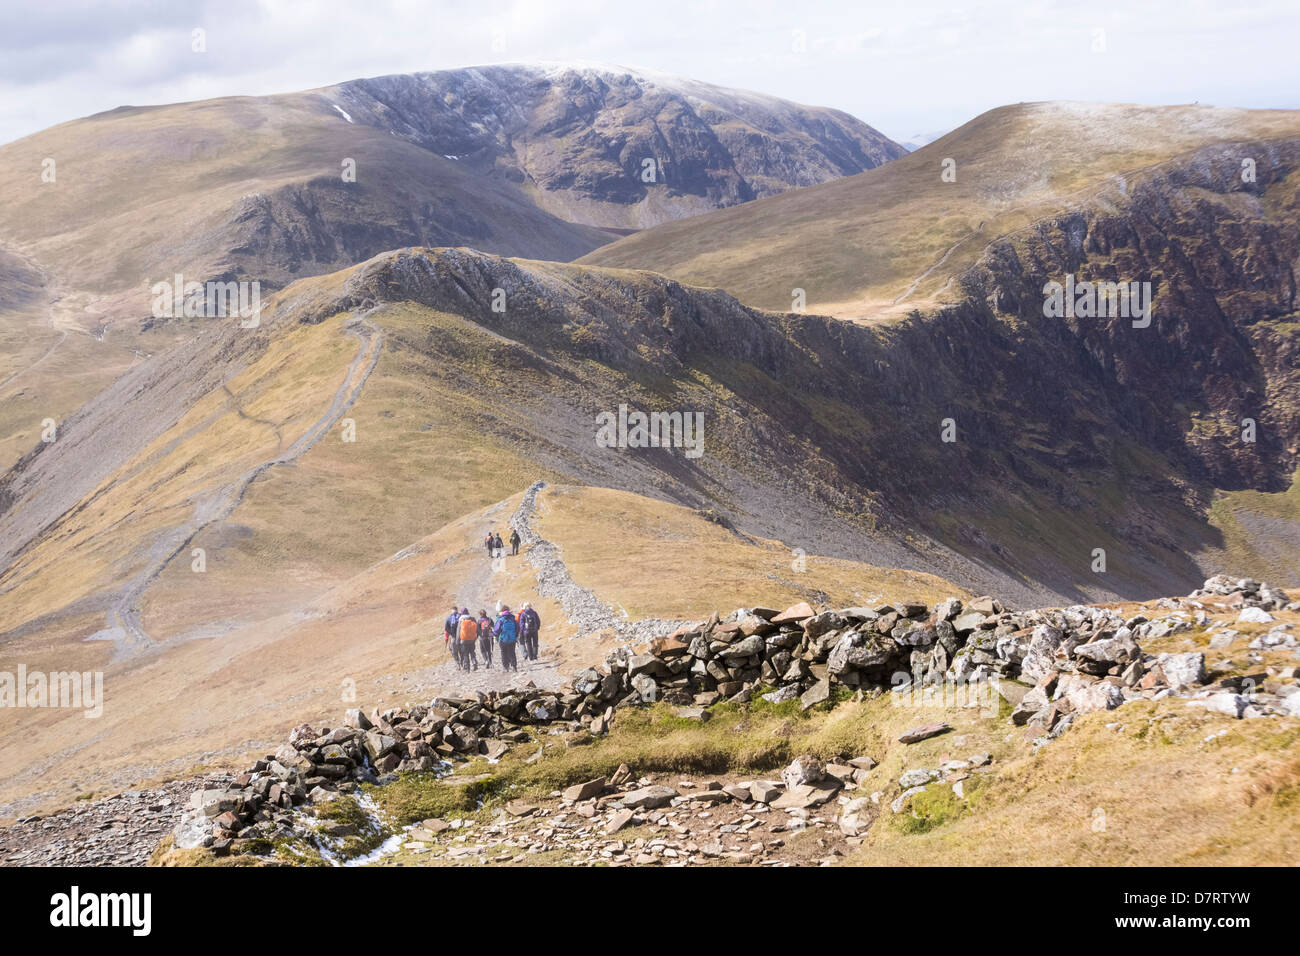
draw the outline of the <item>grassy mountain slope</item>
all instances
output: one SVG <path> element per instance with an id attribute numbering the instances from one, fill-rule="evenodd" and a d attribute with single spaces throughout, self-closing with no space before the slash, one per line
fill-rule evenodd
<path id="1" fill-rule="evenodd" d="M 492 253 L 569 261 L 616 237 L 605 225 L 628 229 L 871 168 L 903 151 L 866 125 L 844 114 L 668 77 L 618 70 L 513 66 L 358 80 L 314 91 L 266 97 L 235 97 L 151 107 L 125 107 L 56 126 L 0 148 L 0 346 L 0 466 L 7 467 L 34 443 L 46 418 L 61 421 L 138 361 L 194 334 L 204 320 L 153 317 L 151 286 L 180 274 L 188 281 L 241 280 L 260 283 L 264 295 L 300 277 L 335 271 L 390 249 L 411 245 L 468 246 Z M 666 172 L 650 185 L 641 181 L 643 154 L 662 160 Z"/>
<path id="2" fill-rule="evenodd" d="M 578 642 L 559 604 L 536 591 L 536 576 L 523 555 L 493 572 L 478 544 L 485 526 L 501 527 L 520 502 L 517 494 L 443 524 L 351 577 L 305 581 L 291 572 L 243 561 L 219 540 L 245 533 L 274 546 L 275 534 L 258 520 L 266 505 L 251 500 L 236 513 L 248 526 L 229 523 L 199 539 L 211 555 L 208 573 L 197 575 L 183 559 L 161 576 L 149 593 L 145 620 L 158 644 L 144 653 L 113 658 L 107 644 L 80 640 L 95 624 L 90 615 L 71 614 L 5 641 L 3 660 L 24 660 L 28 667 L 103 669 L 107 696 L 103 718 L 88 722 L 78 710 L 16 710 L 2 737 L 0 805 L 14 807 L 64 805 L 84 792 L 114 790 L 214 763 L 237 762 L 262 752 L 291 722 L 331 720 L 352 689 L 360 700 L 406 696 L 414 700 L 457 689 L 440 636 L 442 619 L 452 602 L 491 606 L 498 597 L 514 605 L 530 599 L 542 616 L 545 669 L 524 669 L 523 679 L 545 680 L 597 662 L 614 646 L 606 633 Z M 926 600 L 963 591 L 929 575 L 910 574 L 812 555 L 803 582 L 783 574 L 788 552 L 773 542 L 739 538 L 686 509 L 626 493 L 556 485 L 539 495 L 539 527 L 564 556 L 587 556 L 574 567 L 576 581 L 606 600 L 655 615 L 707 618 L 718 602 L 765 601 L 776 604 L 820 597 L 846 603 L 891 589 Z M 631 598 L 622 590 L 634 577 L 591 565 L 591 542 L 600 542 L 596 554 L 618 551 L 623 565 L 658 586 Z M 760 582 L 743 575 L 747 569 L 767 569 L 769 578 Z M 264 577 L 274 570 L 273 590 Z"/>
<path id="3" fill-rule="evenodd" d="M 563 548 L 575 580 L 631 614 L 674 616 L 756 598 L 756 581 L 779 601 L 800 597 L 850 603 L 904 588 L 931 599 L 947 589 L 995 593 L 1019 605 L 1184 593 L 1224 566 L 1291 585 L 1299 575 L 1293 479 L 1300 451 L 1294 265 L 1300 255 L 1300 138 L 1258 148 L 1258 180 L 1241 182 L 1238 143 L 1209 145 L 1093 188 L 1087 197 L 990 240 L 950 287 L 947 306 L 875 324 L 762 310 L 655 273 L 498 257 L 469 249 L 402 248 L 343 271 L 295 281 L 269 301 L 261 328 L 205 321 L 174 347 L 139 362 L 0 478 L 0 651 L 33 667 L 104 667 L 128 693 L 105 740 L 77 714 L 24 714 L 9 793 L 65 794 L 77 784 L 77 757 L 118 783 L 183 766 L 197 750 L 236 754 L 229 727 L 269 728 L 275 714 L 334 714 L 341 682 L 373 680 L 372 691 L 426 693 L 438 679 L 427 638 L 448 604 L 533 593 L 531 571 L 519 561 L 504 582 L 492 582 L 478 545 L 486 523 L 501 528 L 522 489 L 539 477 L 553 483 L 537 527 Z M 1041 286 L 1067 270 L 1085 278 L 1147 278 L 1155 288 L 1153 323 L 1043 317 Z M 704 415 L 704 453 L 600 447 L 594 417 L 621 406 Z M 25 289 L 16 308 L 80 301 L 21 261 L 7 261 Z M 167 700 L 168 732 L 158 738 L 157 700 Z M 1258 422 L 1258 441 L 1240 441 L 1242 419 Z M 566 647 L 566 667 L 601 647 Z M 957 441 L 942 441 L 945 419 L 955 423 Z M 391 687 L 380 675 L 417 675 Z"/>
<path id="4" fill-rule="evenodd" d="M 895 316 L 959 297 L 950 280 L 976 263 L 993 240 L 1086 202 L 1095 191 L 1140 170 L 1214 143 L 1245 143 L 1232 166 L 1239 173 L 1242 157 L 1265 161 L 1268 141 L 1300 135 L 1300 115 L 1293 111 L 1253 111 L 1196 106 L 1154 107 L 1052 102 L 1013 105 L 993 110 L 901 159 L 862 174 L 680 222 L 667 223 L 596 250 L 581 261 L 592 265 L 656 270 L 690 284 L 724 288 L 750 306 L 788 311 L 794 287 L 806 290 L 808 311 L 861 319 Z M 944 181 L 944 160 L 955 161 L 955 181 Z"/>

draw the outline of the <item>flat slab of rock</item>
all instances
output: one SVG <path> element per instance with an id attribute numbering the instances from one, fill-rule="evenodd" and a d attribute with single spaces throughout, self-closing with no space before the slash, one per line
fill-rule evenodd
<path id="1" fill-rule="evenodd" d="M 605 834 L 613 834 L 621 830 L 630 824 L 634 818 L 634 812 L 630 809 L 623 809 L 615 812 L 606 825 L 605 830 Z"/>
<path id="2" fill-rule="evenodd" d="M 836 796 L 841 786 L 839 781 L 832 777 L 828 777 L 814 785 L 799 785 L 789 788 L 778 798 L 769 804 L 774 809 L 806 809 L 822 805 Z"/>
<path id="3" fill-rule="evenodd" d="M 905 744 L 920 742 L 951 730 L 950 724 L 936 722 L 922 725 L 911 729 L 899 736 L 898 741 Z"/>
<path id="4" fill-rule="evenodd" d="M 807 602 L 801 602 L 790 607 L 771 618 L 772 623 L 780 624 L 781 623 L 801 621 L 814 616 L 815 612 Z"/>
<path id="5" fill-rule="evenodd" d="M 624 795 L 621 800 L 624 807 L 644 809 L 655 809 L 665 806 L 678 796 L 678 791 L 670 787 L 659 785 L 650 785 L 630 792 Z"/>
<path id="6" fill-rule="evenodd" d="M 686 795 L 684 799 L 697 803 L 721 803 L 731 801 L 731 796 L 726 790 L 720 789 L 699 791 Z"/>
<path id="7" fill-rule="evenodd" d="M 572 786 L 563 791 L 563 799 L 576 802 L 590 799 L 601 794 L 606 786 L 606 780 L 603 776 L 583 783 Z"/>
<path id="8" fill-rule="evenodd" d="M 830 699 L 831 691 L 829 680 L 824 678 L 817 682 L 800 697 L 801 709 L 806 711 L 817 705 Z"/>

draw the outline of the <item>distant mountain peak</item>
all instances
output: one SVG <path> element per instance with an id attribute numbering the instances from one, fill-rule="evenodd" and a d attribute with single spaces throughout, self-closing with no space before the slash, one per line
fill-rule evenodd
<path id="1" fill-rule="evenodd" d="M 729 89 L 650 70 L 603 63 L 509 63 L 354 80 L 319 91 L 334 109 L 345 111 L 352 121 L 386 130 L 443 156 L 454 155 L 474 169 L 524 185 L 544 209 L 568 221 L 605 228 L 637 229 L 865 171 L 906 154 L 905 149 L 865 123 L 837 110 L 803 105 L 764 94 Z"/>

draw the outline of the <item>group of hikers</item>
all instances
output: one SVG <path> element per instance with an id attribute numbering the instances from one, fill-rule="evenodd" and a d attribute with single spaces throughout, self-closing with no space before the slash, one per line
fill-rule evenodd
<path id="1" fill-rule="evenodd" d="M 485 609 L 480 609 L 476 618 L 467 608 L 453 607 L 444 624 L 444 641 L 458 666 L 464 671 L 478 670 L 478 653 L 482 655 L 484 668 L 492 668 L 493 643 L 500 645 L 500 659 L 502 670 L 517 671 L 516 646 L 521 645 L 525 660 L 537 660 L 540 617 L 527 601 L 516 616 L 507 605 L 498 602 L 495 619 L 490 617 Z"/>
<path id="2" fill-rule="evenodd" d="M 504 557 L 504 545 L 501 535 L 490 530 L 486 535 L 485 543 L 489 559 Z M 511 554 L 518 555 L 520 545 L 522 540 L 517 530 L 512 528 L 509 540 L 512 549 Z"/>

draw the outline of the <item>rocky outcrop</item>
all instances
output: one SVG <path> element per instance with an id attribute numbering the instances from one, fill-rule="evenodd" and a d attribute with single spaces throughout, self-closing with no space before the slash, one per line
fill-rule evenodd
<path id="1" fill-rule="evenodd" d="M 1289 183 L 1300 163 L 1300 139 L 1267 143 L 1236 143 L 1211 146 L 1126 179 L 1066 215 L 1050 218 L 993 243 L 980 263 L 961 279 L 969 299 L 1016 320 L 1040 343 L 1054 342 L 1082 378 L 1102 385 L 1109 417 L 1144 447 L 1164 453 L 1191 477 L 1224 489 L 1286 490 L 1300 458 L 1300 341 L 1294 333 L 1297 287 L 1295 264 L 1300 254 L 1300 206 Z M 1153 293 L 1150 326 L 1136 327 L 1128 316 L 1045 318 L 1043 285 L 1068 274 L 1082 281 L 1149 282 Z M 1067 426 L 1064 437 L 1084 443 L 1088 436 Z M 1242 440 L 1245 419 L 1257 423 L 1250 441 Z M 1250 160 L 1254 178 L 1244 182 L 1241 163 Z"/>

